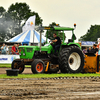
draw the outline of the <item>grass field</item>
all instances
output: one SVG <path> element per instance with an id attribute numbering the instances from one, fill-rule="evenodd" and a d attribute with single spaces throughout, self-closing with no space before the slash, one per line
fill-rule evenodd
<path id="1" fill-rule="evenodd" d="M 98 77 L 96 76 L 100 77 L 100 74 L 91 73 L 83 74 L 82 73 L 76 74 L 65 74 L 59 73 L 61 74 L 18 74 L 18 76 L 7 76 L 6 74 L 2 74 L 1 73 L 0 78 L 48 78 L 52 77 L 50 78 L 57 77 L 91 77 L 89 76 L 94 77 Z M 2 67 L 11 68 L 11 64 L 0 64 L 0 67 L 4 68 Z M 26 65 L 24 66 L 26 67 L 30 67 L 32 66 Z"/>
<path id="2" fill-rule="evenodd" d="M 82 73 L 76 74 L 65 74 L 59 73 L 61 74 L 18 74 L 18 76 L 7 76 L 6 74 L 2 74 L 1 73 L 0 78 L 48 78 L 61 77 L 98 77 L 96 76 L 100 77 L 100 74 L 89 74 L 91 73 L 83 74 Z"/>
<path id="3" fill-rule="evenodd" d="M 11 68 L 11 64 L 0 64 L 0 68 L 1 67 Z M 29 65 L 25 65 L 25 67 L 32 67 Z"/>

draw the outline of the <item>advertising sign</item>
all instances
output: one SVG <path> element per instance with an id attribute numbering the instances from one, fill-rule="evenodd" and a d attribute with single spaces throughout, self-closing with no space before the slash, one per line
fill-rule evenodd
<path id="1" fill-rule="evenodd" d="M 95 44 L 95 42 L 89 41 L 81 41 L 81 45 L 84 46 L 84 45 L 87 46 L 93 46 L 91 45 Z"/>
<path id="2" fill-rule="evenodd" d="M 10 64 L 14 61 L 12 60 L 18 59 L 21 57 L 18 55 L 0 55 L 0 63 L 5 64 Z"/>

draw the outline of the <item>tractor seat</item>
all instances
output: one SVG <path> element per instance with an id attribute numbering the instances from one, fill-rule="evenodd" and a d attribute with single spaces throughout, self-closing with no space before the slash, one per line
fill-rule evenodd
<path id="1" fill-rule="evenodd" d="M 67 44 L 74 41 L 72 40 L 74 39 L 68 39 L 68 40 Z"/>

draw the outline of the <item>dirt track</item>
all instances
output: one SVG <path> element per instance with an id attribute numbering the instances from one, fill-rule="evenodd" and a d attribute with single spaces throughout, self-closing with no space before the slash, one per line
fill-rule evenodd
<path id="1" fill-rule="evenodd" d="M 89 79 L 88 78 L 82 79 L 77 78 L 65 79 L 36 79 L 32 78 L 26 79 L 28 78 L 20 79 L 0 79 L 0 100 L 24 100 L 22 99 L 27 100 L 100 100 L 100 79 L 98 76 L 97 78 L 93 78 Z"/>
<path id="2" fill-rule="evenodd" d="M 0 79 L 0 100 L 18 100 L 22 99 L 29 100 L 92 100 L 96 100 L 100 99 L 100 79 L 55 79 L 57 80 L 53 79 L 35 79 Z"/>

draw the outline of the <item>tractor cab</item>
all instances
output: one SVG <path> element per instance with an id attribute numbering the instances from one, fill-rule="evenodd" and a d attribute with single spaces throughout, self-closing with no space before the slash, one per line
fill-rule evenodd
<path id="1" fill-rule="evenodd" d="M 74 33 L 75 27 L 76 29 L 76 24 L 74 24 L 74 28 L 66 27 L 61 27 L 57 25 L 56 26 L 46 27 L 39 28 L 42 30 L 47 30 L 46 34 L 47 32 L 46 37 L 46 41 L 44 46 L 46 46 L 50 45 L 50 42 L 49 44 L 47 40 L 48 38 L 48 31 L 51 30 L 53 31 L 51 32 L 56 31 L 57 37 L 60 30 L 63 37 L 62 39 L 61 48 L 62 48 L 66 46 L 75 45 L 79 47 L 80 48 L 81 48 L 79 44 L 77 43 L 75 43 L 76 37 Z M 67 33 L 63 33 L 66 31 L 70 31 L 71 33 L 71 38 L 67 40 L 69 41 L 67 42 L 63 41 L 65 40 L 65 34 Z M 52 34 L 53 36 L 53 33 Z"/>
<path id="2" fill-rule="evenodd" d="M 74 42 L 76 39 L 76 37 L 74 33 L 74 30 L 76 26 L 76 24 L 74 24 L 74 28 L 66 27 L 55 26 L 47 27 L 42 27 L 42 30 L 47 30 L 46 41 L 47 44 L 48 42 L 47 43 L 48 34 L 48 30 L 56 31 L 56 32 L 58 36 L 58 32 L 61 31 L 62 31 L 63 38 L 62 42 L 62 46 L 65 42 L 64 43 L 65 36 L 64 35 L 64 31 L 72 31 L 72 35 L 71 40 L 70 38 L 68 42 Z M 41 29 L 41 28 L 40 27 L 40 29 Z"/>

